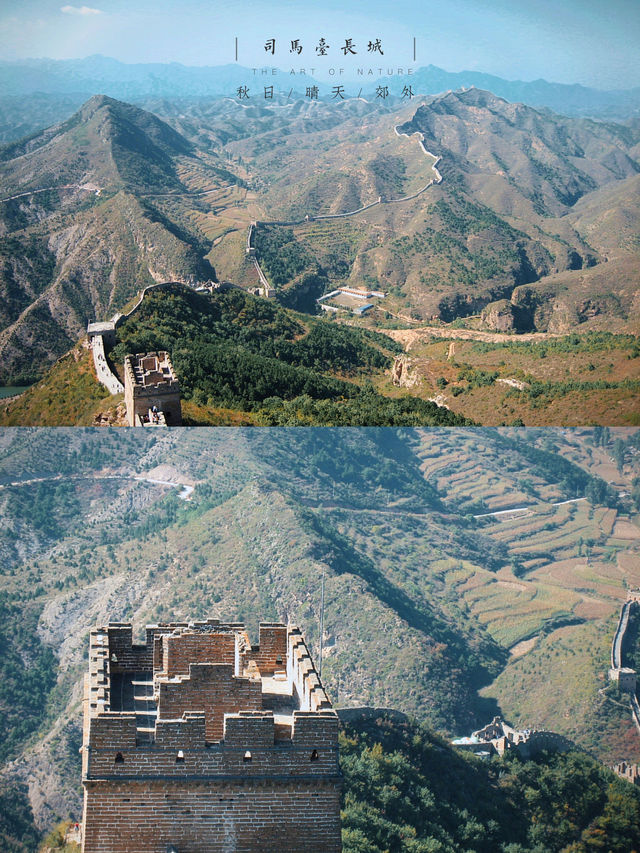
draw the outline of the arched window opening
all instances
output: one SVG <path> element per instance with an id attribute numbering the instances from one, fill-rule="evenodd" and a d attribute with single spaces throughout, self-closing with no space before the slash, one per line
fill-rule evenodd
<path id="1" fill-rule="evenodd" d="M 247 750 L 244 755 L 243 761 L 246 763 L 251 763 L 252 759 L 252 755 L 250 751 L 248 750 Z"/>
<path id="2" fill-rule="evenodd" d="M 120 764 L 124 763 L 124 758 L 122 752 L 117 752 L 114 761 L 115 764 Z"/>
<path id="3" fill-rule="evenodd" d="M 176 757 L 176 763 L 184 763 L 184 752 L 181 750 L 179 750 Z"/>
<path id="4" fill-rule="evenodd" d="M 317 750 L 314 749 L 311 754 L 310 757 L 310 761 L 317 761 L 319 757 Z"/>

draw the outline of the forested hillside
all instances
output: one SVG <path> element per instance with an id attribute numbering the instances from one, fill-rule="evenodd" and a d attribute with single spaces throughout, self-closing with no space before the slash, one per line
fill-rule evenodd
<path id="1" fill-rule="evenodd" d="M 212 295 L 199 293 L 180 285 L 172 285 L 147 293 L 140 307 L 117 328 L 117 343 L 109 353 L 110 362 L 123 379 L 123 365 L 126 354 L 165 350 L 169 352 L 180 383 L 185 425 L 220 424 L 220 409 L 243 422 L 269 426 L 310 425 L 345 426 L 461 425 L 472 421 L 432 402 L 407 395 L 388 397 L 377 392 L 370 381 L 389 370 L 398 345 L 385 336 L 372 331 L 340 326 L 324 319 L 300 315 L 238 289 Z M 8 425 L 29 424 L 48 426 L 92 423 L 97 413 L 116 407 L 122 398 L 109 399 L 93 377 L 86 353 L 78 346 L 39 383 L 5 408 L 0 421 Z"/>

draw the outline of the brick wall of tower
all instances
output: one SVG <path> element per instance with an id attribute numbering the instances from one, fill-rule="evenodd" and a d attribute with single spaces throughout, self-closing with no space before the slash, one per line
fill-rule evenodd
<path id="1" fill-rule="evenodd" d="M 112 673 L 125 672 L 140 672 L 152 670 L 152 659 L 153 645 L 135 645 L 132 641 L 132 627 L 128 625 L 109 625 L 108 630 L 109 650 Z"/>
<path id="2" fill-rule="evenodd" d="M 251 647 L 241 625 L 211 625 L 212 633 L 194 624 L 149 626 L 146 647 L 133 646 L 130 626 L 112 625 L 92 633 L 83 751 L 84 817 L 83 853 L 165 853 L 170 845 L 182 853 L 258 853 L 262 851 L 336 853 L 341 850 L 340 815 L 341 776 L 338 759 L 338 719 L 325 694 L 299 630 L 271 624 L 261 625 L 259 647 Z M 152 740 L 140 736 L 133 711 L 109 711 L 109 676 L 127 664 L 130 672 L 149 671 L 152 658 L 158 716 Z M 262 708 L 262 684 L 259 678 L 235 675 L 252 659 L 262 674 L 287 668 L 287 679 L 292 697 L 304 697 L 301 709 L 274 718 L 273 711 Z M 211 657 L 224 658 L 224 663 L 210 663 Z M 186 654 L 178 653 L 181 642 Z"/>
<path id="3" fill-rule="evenodd" d="M 334 713 L 320 715 L 295 712 L 292 736 L 287 741 L 275 740 L 274 718 L 271 712 L 260 711 L 226 715 L 222 740 L 212 744 L 206 737 L 203 715 L 191 714 L 182 720 L 158 722 L 155 743 L 136 744 L 134 718 L 129 714 L 110 714 L 104 719 L 91 721 L 91 748 L 88 752 L 87 778 L 97 779 L 116 778 L 120 779 L 159 775 L 168 779 L 177 779 L 187 775 L 197 777 L 207 776 L 232 777 L 240 776 L 241 780 L 260 779 L 266 775 L 280 776 L 284 774 L 302 778 L 311 776 L 316 778 L 338 774 L 337 734 L 339 721 Z"/>
<path id="4" fill-rule="evenodd" d="M 150 745 L 128 748 L 108 748 L 92 751 L 89 764 L 89 773 L 94 779 L 129 780 L 148 778 L 161 778 L 169 783 L 184 780 L 185 776 L 194 777 L 210 776 L 223 780 L 227 777 L 246 784 L 252 781 L 262 785 L 264 779 L 280 775 L 296 779 L 320 779 L 329 774 L 337 774 L 335 750 L 320 744 L 297 747 L 290 745 L 272 744 L 268 746 L 253 744 L 248 739 L 241 746 L 215 745 L 205 748 L 191 748 L 183 744 L 172 749 L 159 749 Z"/>
<path id="5" fill-rule="evenodd" d="M 208 741 L 219 741 L 223 736 L 225 714 L 246 710 L 256 711 L 262 709 L 262 690 L 261 681 L 235 677 L 233 664 L 207 664 L 199 663 L 190 665 L 189 676 L 175 681 L 158 681 L 158 715 L 160 719 L 169 720 L 180 718 L 185 711 L 202 712 L 206 714 L 206 737 Z"/>
<path id="6" fill-rule="evenodd" d="M 169 677 L 177 675 L 188 675 L 190 664 L 207 663 L 214 661 L 224 664 L 235 665 L 235 658 L 236 640 L 234 634 L 187 634 L 183 635 L 163 637 L 162 671 Z"/>
<path id="7" fill-rule="evenodd" d="M 301 703 L 301 709 L 308 711 L 318 711 L 331 708 L 331 704 L 322 686 L 305 642 L 299 629 L 294 627 L 288 632 L 288 647 L 287 670 L 289 681 L 293 685 Z"/>
<path id="8" fill-rule="evenodd" d="M 287 627 L 281 624 L 267 623 L 261 623 L 259 629 L 259 645 L 252 647 L 250 651 L 245 652 L 244 661 L 254 660 L 262 675 L 270 675 L 276 670 L 281 670 L 286 667 L 287 649 Z"/>
<path id="9" fill-rule="evenodd" d="M 336 781 L 303 781 L 281 783 L 271 780 L 239 782 L 151 779 L 153 780 L 99 781 L 86 783 L 86 807 L 93 816 L 85 832 L 84 853 L 164 853 L 171 844 L 181 853 L 250 853 L 264 852 L 295 853 L 306 850 L 316 853 L 337 853 L 341 850 L 339 811 L 340 788 Z"/>
<path id="10" fill-rule="evenodd" d="M 288 743 L 274 742 L 274 718 L 270 712 L 244 712 L 226 716 L 222 742 L 205 746 L 204 716 L 192 713 L 177 721 L 159 721 L 155 744 L 136 744 L 132 714 L 114 714 L 92 721 L 88 771 L 85 775 L 84 853 L 165 853 L 169 844 L 182 853 L 212 853 L 274 851 L 292 853 L 307 849 L 329 853 L 341 851 L 339 812 L 341 785 L 337 747 L 338 719 L 334 711 L 322 713 L 294 712 L 292 738 Z"/>
<path id="11" fill-rule="evenodd" d="M 133 643 L 133 630 L 130 624 L 111 623 L 106 630 L 108 638 L 108 647 L 112 673 L 127 672 L 150 672 L 154 667 L 154 644 L 156 640 L 162 642 L 164 635 L 170 634 L 177 628 L 185 628 L 188 623 L 169 623 L 158 625 L 148 626 L 146 630 L 146 641 L 144 645 Z"/>

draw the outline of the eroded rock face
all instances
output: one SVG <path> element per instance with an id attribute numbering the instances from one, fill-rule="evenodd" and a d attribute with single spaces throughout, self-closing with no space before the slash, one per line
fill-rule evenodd
<path id="1" fill-rule="evenodd" d="M 93 422 L 93 426 L 127 426 L 126 415 L 126 407 L 124 403 L 119 403 L 115 408 L 111 407 L 96 414 Z"/>
<path id="2" fill-rule="evenodd" d="M 491 303 L 485 307 L 481 313 L 481 320 L 484 326 L 495 331 L 505 332 L 514 330 L 516 327 L 516 313 L 514 305 L 505 298 L 496 302 Z"/>
<path id="3" fill-rule="evenodd" d="M 398 387 L 414 388 L 420 381 L 420 377 L 417 371 L 412 369 L 412 359 L 406 355 L 400 355 L 395 358 L 391 371 L 391 376 L 393 384 Z"/>

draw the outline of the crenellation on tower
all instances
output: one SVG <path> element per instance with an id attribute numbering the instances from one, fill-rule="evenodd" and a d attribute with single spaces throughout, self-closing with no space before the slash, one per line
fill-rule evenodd
<path id="1" fill-rule="evenodd" d="M 309 847 L 329 853 L 341 850 L 339 809 L 341 781 L 338 759 L 338 718 L 324 690 L 299 628 L 278 623 L 261 623 L 258 644 L 252 646 L 243 624 L 211 620 L 189 623 L 165 623 L 147 626 L 145 645 L 134 645 L 131 624 L 113 623 L 90 632 L 89 673 L 86 680 L 83 768 L 84 801 L 83 853 L 164 853 L 170 846 L 181 853 L 208 853 L 276 849 L 292 853 Z"/>

